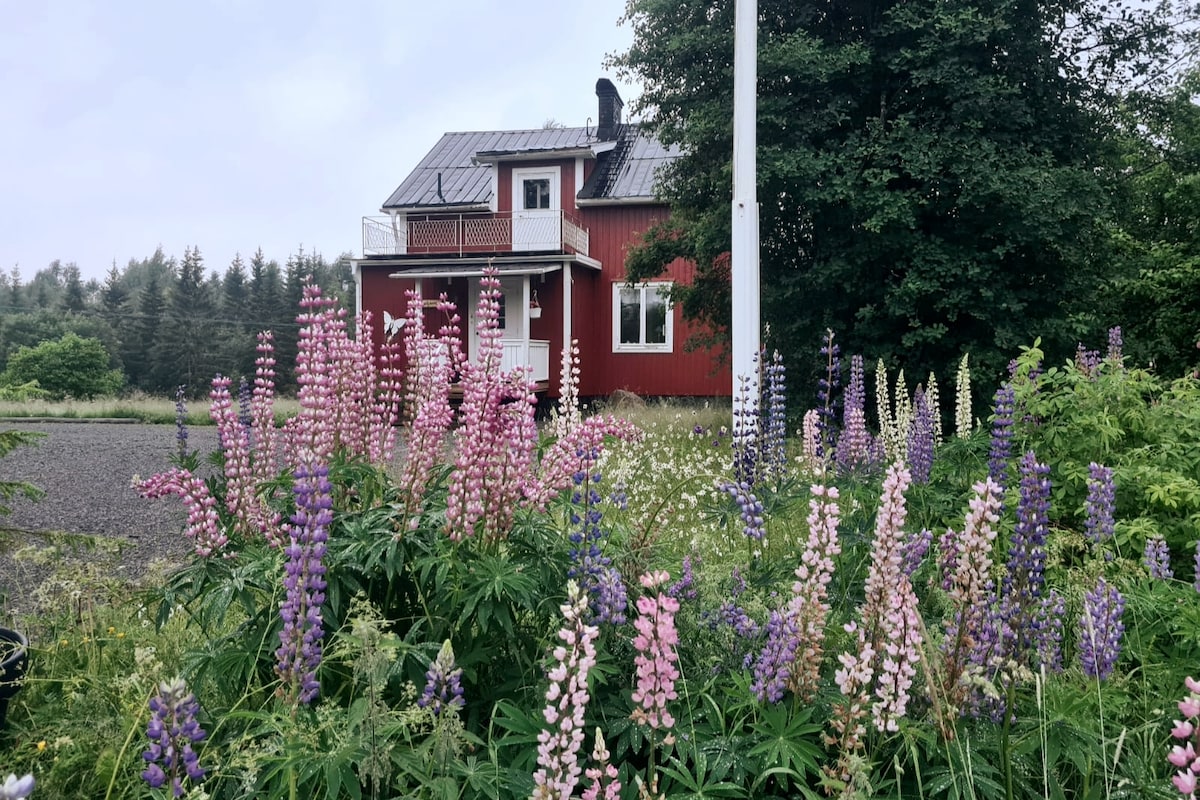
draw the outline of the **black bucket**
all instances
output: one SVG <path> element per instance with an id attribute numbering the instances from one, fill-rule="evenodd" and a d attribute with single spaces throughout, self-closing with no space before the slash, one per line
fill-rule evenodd
<path id="1" fill-rule="evenodd" d="M 0 730 L 4 730 L 9 700 L 20 690 L 23 685 L 28 663 L 28 641 L 24 635 L 16 631 L 0 627 Z"/>

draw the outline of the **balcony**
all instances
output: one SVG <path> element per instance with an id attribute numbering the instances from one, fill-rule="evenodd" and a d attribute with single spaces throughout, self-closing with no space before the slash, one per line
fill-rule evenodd
<path id="1" fill-rule="evenodd" d="M 588 255 L 589 233 L 576 218 L 563 210 L 534 210 L 528 211 L 466 214 L 420 214 L 363 218 L 363 256 L 387 256 L 417 254 L 480 254 L 500 252 L 553 251 Z"/>

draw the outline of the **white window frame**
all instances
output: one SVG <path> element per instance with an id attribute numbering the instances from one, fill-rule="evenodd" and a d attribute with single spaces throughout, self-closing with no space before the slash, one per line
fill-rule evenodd
<path id="1" fill-rule="evenodd" d="M 647 292 L 659 292 L 668 294 L 673 284 L 669 281 L 654 281 L 632 285 L 622 282 L 614 283 L 612 289 L 612 347 L 614 353 L 673 353 L 673 333 L 674 309 L 668 299 L 666 305 L 667 310 L 665 324 L 665 343 L 646 343 L 646 304 L 645 300 Z M 640 343 L 621 343 L 621 290 L 633 288 L 641 291 L 640 310 Z"/>

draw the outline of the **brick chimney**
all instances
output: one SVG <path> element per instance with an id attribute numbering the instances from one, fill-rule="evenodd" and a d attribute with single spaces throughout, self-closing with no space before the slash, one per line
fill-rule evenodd
<path id="1" fill-rule="evenodd" d="M 618 129 L 622 121 L 623 102 L 615 86 L 606 78 L 601 78 L 597 81 L 595 89 L 598 100 L 598 121 L 596 134 L 599 141 L 616 140 Z"/>

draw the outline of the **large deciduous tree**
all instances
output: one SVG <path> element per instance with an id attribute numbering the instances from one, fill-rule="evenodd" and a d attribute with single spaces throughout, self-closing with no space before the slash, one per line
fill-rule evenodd
<path id="1" fill-rule="evenodd" d="M 797 355 L 815 350 L 821 331 L 833 327 L 845 350 L 883 358 L 923 376 L 929 368 L 949 376 L 952 362 L 969 349 L 973 363 L 997 374 L 1017 347 L 1040 334 L 1049 345 L 1072 346 L 1088 326 L 1097 326 L 1090 300 L 1107 267 L 1109 238 L 1105 228 L 1115 178 L 1109 134 L 1115 98 L 1135 81 L 1149 82 L 1175 57 L 1170 46 L 1180 32 L 1169 1 L 1150 7 L 1113 0 L 758 0 L 758 159 L 763 309 L 774 342 Z M 636 281 L 656 276 L 673 257 L 685 256 L 698 264 L 694 284 L 675 287 L 686 314 L 721 334 L 729 324 L 729 262 L 732 124 L 732 0 L 628 0 L 626 19 L 636 35 L 632 47 L 612 62 L 645 89 L 635 105 L 664 142 L 680 145 L 685 153 L 663 177 L 662 190 L 675 209 L 672 219 L 652 230 L 627 261 L 628 275 Z"/>

